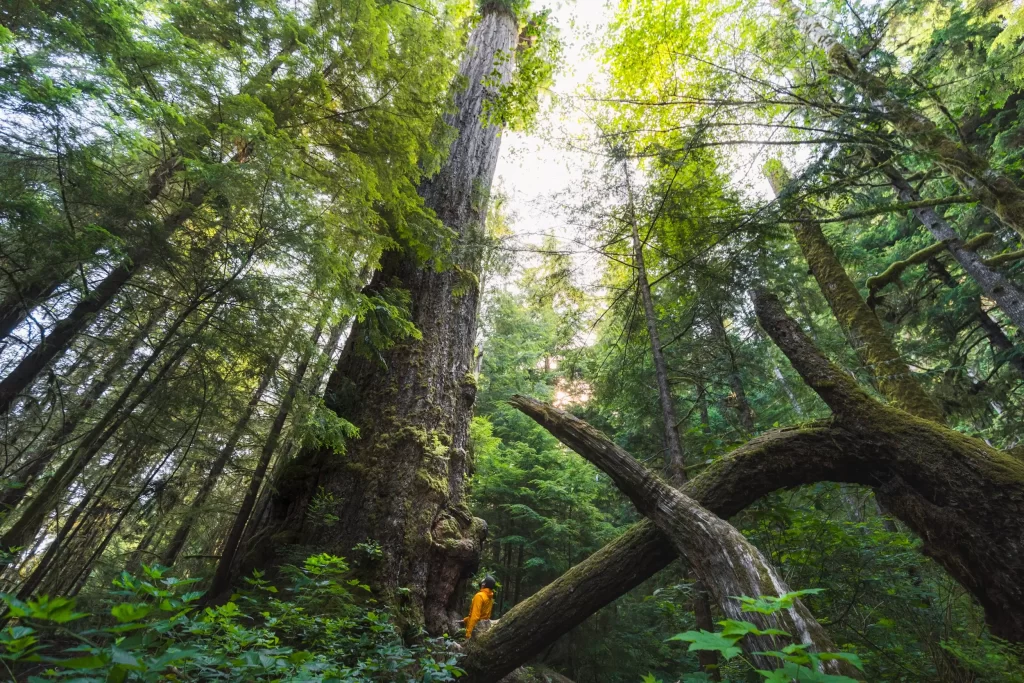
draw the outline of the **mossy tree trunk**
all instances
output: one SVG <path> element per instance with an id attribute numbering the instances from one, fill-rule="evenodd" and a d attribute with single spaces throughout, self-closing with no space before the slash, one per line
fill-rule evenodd
<path id="1" fill-rule="evenodd" d="M 767 432 L 712 464 L 679 490 L 724 520 L 775 490 L 826 481 L 872 486 L 890 511 L 923 539 L 922 551 L 936 560 L 979 601 L 994 634 L 1013 641 L 1024 642 L 1024 516 L 1024 463 L 977 440 L 873 400 L 838 368 L 829 363 L 772 297 L 757 297 L 757 318 L 808 383 L 836 414 L 827 424 Z M 488 683 L 515 669 L 592 614 L 668 565 L 677 553 L 652 522 L 643 521 L 510 611 L 492 630 L 468 646 L 462 665 L 467 671 L 466 683 Z"/>
<path id="2" fill-rule="evenodd" d="M 847 336 L 865 366 L 875 379 L 880 393 L 898 407 L 918 416 L 941 423 L 944 419 L 937 405 L 914 378 L 908 367 L 874 313 L 867 305 L 823 233 L 820 224 L 809 215 L 806 209 L 800 208 L 797 213 L 798 221 L 794 227 L 794 234 L 809 267 L 841 328 Z M 774 163 L 766 166 L 765 173 L 777 196 L 783 196 L 790 180 L 782 164 Z"/>
<path id="3" fill-rule="evenodd" d="M 296 557 L 310 551 L 325 551 L 350 558 L 387 601 L 399 609 L 405 624 L 414 628 L 425 625 L 430 633 L 452 632 L 462 615 L 455 613 L 455 588 L 477 562 L 487 526 L 471 515 L 465 499 L 465 481 L 468 471 L 468 429 L 476 388 L 471 363 L 479 296 L 477 275 L 489 194 L 500 148 L 500 128 L 486 121 L 484 106 L 496 85 L 510 81 L 518 30 L 517 19 L 499 3 L 489 3 L 469 40 L 458 81 L 466 86 L 454 95 L 454 113 L 445 118 L 457 135 L 440 173 L 423 183 L 419 191 L 427 204 L 455 235 L 454 266 L 441 271 L 407 251 L 389 251 L 367 289 L 370 294 L 397 289 L 408 293 L 410 316 L 423 337 L 382 351 L 367 348 L 368 322 L 356 322 L 328 384 L 326 404 L 360 429 L 360 437 L 350 443 L 344 457 L 321 449 L 304 452 L 283 469 L 262 527 L 251 540 L 249 566 L 271 566 L 288 558 L 288 546 Z M 343 522 L 333 523 L 309 512 L 314 499 Z M 373 556 L 354 549 L 361 543 L 378 544 L 381 554 Z"/>

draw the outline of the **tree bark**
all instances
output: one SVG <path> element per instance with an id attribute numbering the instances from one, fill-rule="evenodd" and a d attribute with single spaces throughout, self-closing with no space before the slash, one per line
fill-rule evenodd
<path id="1" fill-rule="evenodd" d="M 977 283 L 980 288 L 1020 330 L 1024 330 L 1024 292 L 1015 284 L 1000 273 L 984 264 L 984 259 L 975 251 L 967 248 L 956 232 L 933 207 L 922 207 L 913 211 L 915 215 L 937 241 L 941 242 L 967 274 Z M 881 169 L 903 201 L 912 201 L 919 200 L 920 196 L 895 167 L 887 163 Z"/>
<path id="2" fill-rule="evenodd" d="M 458 135 L 439 174 L 420 185 L 423 201 L 455 235 L 453 267 L 440 271 L 408 251 L 386 253 L 367 291 L 372 294 L 403 289 L 408 294 L 410 317 L 423 336 L 382 351 L 367 344 L 369 320 L 355 324 L 327 387 L 326 405 L 360 428 L 360 438 L 350 443 L 345 459 L 325 451 L 306 450 L 282 470 L 268 514 L 268 522 L 247 545 L 253 549 L 246 566 L 273 566 L 286 545 L 350 556 L 356 543 L 379 543 L 383 557 L 362 563 L 362 573 L 399 612 L 402 621 L 415 629 L 423 625 L 433 634 L 452 632 L 462 616 L 454 612 L 455 585 L 476 563 L 486 527 L 471 515 L 465 500 L 468 428 L 476 390 L 471 361 L 479 294 L 477 276 L 482 232 L 500 145 L 500 129 L 485 120 L 484 104 L 493 95 L 492 84 L 510 81 L 518 28 L 516 19 L 499 3 L 488 3 L 469 41 L 458 79 L 467 87 L 454 95 L 454 112 L 445 119 Z M 334 512 L 345 523 L 326 528 L 305 513 L 320 488 L 339 502 Z"/>
<path id="3" fill-rule="evenodd" d="M 794 348 L 787 342 L 780 345 L 806 379 L 817 366 L 811 385 L 838 414 L 830 424 L 772 431 L 754 439 L 711 465 L 680 490 L 724 520 L 775 490 L 825 481 L 872 486 L 880 496 L 909 489 L 915 494 L 890 494 L 885 499 L 890 511 L 923 539 L 922 551 L 935 559 L 981 603 L 994 634 L 1013 641 L 1024 641 L 1024 594 L 1019 579 L 1024 567 L 1024 464 L 971 438 L 875 402 L 819 354 L 777 304 L 759 307 L 763 326 L 778 343 L 799 333 L 803 341 Z M 643 521 L 507 613 L 493 629 L 469 646 L 462 666 L 468 673 L 465 683 L 488 683 L 515 669 L 600 608 L 632 589 L 667 565 L 677 554 L 651 522 Z M 813 362 L 805 362 L 809 348 Z"/>
<path id="4" fill-rule="evenodd" d="M 1007 226 L 1024 236 L 1024 193 L 1011 178 L 991 168 L 986 160 L 964 144 L 949 137 L 928 117 L 900 100 L 889 89 L 883 80 L 863 68 L 859 58 L 823 27 L 789 0 L 776 0 L 780 5 L 788 6 L 794 14 L 798 26 L 812 43 L 824 51 L 829 64 L 838 75 L 853 84 L 865 97 L 873 108 L 899 132 L 914 147 L 930 157 L 968 192 L 972 193 Z"/>
<path id="5" fill-rule="evenodd" d="M 849 338 L 861 361 L 876 380 L 879 392 L 898 407 L 911 413 L 941 423 L 943 417 L 937 405 L 918 383 L 872 310 L 866 304 L 818 225 L 805 209 L 798 209 L 798 223 L 793 227 L 796 239 L 820 288 L 840 326 Z M 783 196 L 789 182 L 788 173 L 779 165 L 766 168 L 766 174 L 777 196 Z"/>

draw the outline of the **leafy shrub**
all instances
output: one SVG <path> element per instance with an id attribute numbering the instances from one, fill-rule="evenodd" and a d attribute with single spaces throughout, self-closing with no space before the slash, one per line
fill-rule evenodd
<path id="1" fill-rule="evenodd" d="M 803 683 L 857 683 L 855 679 L 844 676 L 823 674 L 820 664 L 825 661 L 840 659 L 848 661 L 859 669 L 864 669 L 856 654 L 846 653 L 817 653 L 809 651 L 804 643 L 793 642 L 776 651 L 759 653 L 778 658 L 780 666 L 772 670 L 757 669 L 747 661 L 748 667 L 762 677 L 768 683 L 787 683 L 794 680 Z M 747 621 L 729 619 L 718 622 L 723 628 L 721 632 L 689 631 L 675 635 L 669 640 L 690 642 L 689 651 L 716 651 L 726 662 L 738 658 L 745 662 L 739 642 L 748 635 L 770 635 L 782 638 L 792 638 L 791 634 L 775 629 L 761 630 L 754 624 Z M 802 596 L 817 593 L 820 588 L 788 593 L 780 597 L 764 596 L 755 599 L 743 595 L 737 598 L 742 604 L 742 611 L 769 615 L 792 607 L 796 599 Z M 704 673 L 689 675 L 683 679 L 688 683 L 710 680 Z M 646 676 L 643 683 L 656 683 L 654 676 Z"/>
<path id="2" fill-rule="evenodd" d="M 448 642 L 425 640 L 423 645 L 406 646 L 388 611 L 377 607 L 366 585 L 349 577 L 349 567 L 343 558 L 323 554 L 309 557 L 301 567 L 289 566 L 282 571 L 289 586 L 282 592 L 256 571 L 244 590 L 222 605 L 200 607 L 200 591 L 190 590 L 199 579 L 178 579 L 161 566 L 143 567 L 141 577 L 122 572 L 108 595 L 109 613 L 99 616 L 76 611 L 74 599 L 41 597 L 26 601 L 0 593 L 9 611 L 7 624 L 0 633 L 0 659 L 13 679 L 16 672 L 31 681 L 70 679 L 80 683 L 106 681 L 315 681 L 349 683 L 375 681 L 400 683 L 453 681 L 460 672 Z M 94 628 L 75 628 L 95 622 Z"/>

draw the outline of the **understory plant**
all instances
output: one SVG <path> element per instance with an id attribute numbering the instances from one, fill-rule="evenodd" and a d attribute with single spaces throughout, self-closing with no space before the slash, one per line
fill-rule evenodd
<path id="1" fill-rule="evenodd" d="M 307 558 L 301 566 L 288 566 L 282 569 L 283 588 L 278 588 L 256 571 L 228 601 L 214 606 L 200 606 L 203 592 L 192 590 L 199 579 L 178 579 L 162 566 L 143 566 L 138 576 L 123 572 L 103 600 L 103 613 L 79 611 L 73 598 L 43 596 L 24 601 L 10 595 L 0 595 L 7 608 L 7 622 L 0 634 L 0 660 L 11 678 L 30 681 L 73 680 L 77 682 L 168 681 L 307 681 L 349 683 L 376 681 L 403 683 L 452 681 L 461 673 L 447 641 L 421 638 L 422 644 L 406 645 L 390 613 L 372 598 L 369 586 L 352 577 L 345 559 L 321 553 Z"/>
<path id="2" fill-rule="evenodd" d="M 743 657 L 743 649 L 739 644 L 746 636 L 773 636 L 780 644 L 792 638 L 791 634 L 778 629 L 762 629 L 750 621 L 727 619 L 717 622 L 723 629 L 714 633 L 703 630 L 683 632 L 671 637 L 670 641 L 690 642 L 689 651 L 715 651 L 726 662 L 737 660 L 745 664 L 744 673 L 755 672 L 767 683 L 788 683 L 793 680 L 802 683 L 857 683 L 856 679 L 841 675 L 828 674 L 823 671 L 821 663 L 832 660 L 844 660 L 863 671 L 863 665 L 856 654 L 844 652 L 817 653 L 809 650 L 806 644 L 795 642 L 783 645 L 779 650 L 756 653 L 779 659 L 779 666 L 771 670 L 759 669 Z M 795 601 L 802 596 L 820 593 L 822 589 L 809 589 L 787 593 L 781 596 L 762 596 L 755 599 L 745 595 L 736 597 L 742 604 L 741 611 L 769 615 L 793 607 Z M 702 672 L 686 676 L 683 680 L 688 683 L 713 680 L 706 674 Z M 650 675 L 644 678 L 644 683 L 657 683 L 656 679 Z"/>

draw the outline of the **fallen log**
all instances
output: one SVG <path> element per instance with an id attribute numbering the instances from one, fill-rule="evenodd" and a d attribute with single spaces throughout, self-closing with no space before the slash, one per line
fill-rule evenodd
<path id="1" fill-rule="evenodd" d="M 564 444 L 584 457 L 610 476 L 616 485 L 665 536 L 679 555 L 685 557 L 696 576 L 709 591 L 727 618 L 753 622 L 762 630 L 774 629 L 784 631 L 813 652 L 830 652 L 835 649 L 827 634 L 807 608 L 798 600 L 789 608 L 772 615 L 746 614 L 736 596 L 785 596 L 790 590 L 776 570 L 736 528 L 654 475 L 644 465 L 584 421 L 540 401 L 516 395 L 509 402 L 543 426 Z M 786 645 L 773 635 L 748 635 L 740 641 L 755 668 L 773 670 L 781 664 L 777 658 L 760 653 L 780 650 Z M 823 664 L 828 672 L 856 676 L 856 671 L 844 661 L 834 660 Z"/>

